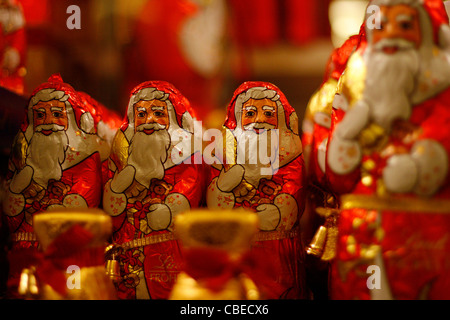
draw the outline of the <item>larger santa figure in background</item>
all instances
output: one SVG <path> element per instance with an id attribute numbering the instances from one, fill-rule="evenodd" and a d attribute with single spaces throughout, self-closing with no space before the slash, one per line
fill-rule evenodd
<path id="1" fill-rule="evenodd" d="M 450 187 L 448 171 L 449 161 L 450 90 L 449 21 L 442 0 L 373 0 L 369 5 L 375 5 L 380 9 L 366 19 L 367 44 L 362 46 L 351 56 L 346 70 L 340 80 L 336 105 L 344 114 L 343 118 L 332 126 L 332 132 L 327 152 L 327 176 L 334 190 L 340 194 L 339 238 L 332 279 L 332 299 L 449 299 L 450 243 Z"/>

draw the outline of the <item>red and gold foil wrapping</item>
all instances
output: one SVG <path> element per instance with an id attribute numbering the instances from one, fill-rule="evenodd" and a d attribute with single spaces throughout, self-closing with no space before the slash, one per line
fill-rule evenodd
<path id="1" fill-rule="evenodd" d="M 178 241 L 173 234 L 173 218 L 187 210 L 198 207 L 202 201 L 204 184 L 203 179 L 204 167 L 201 159 L 194 160 L 197 155 L 192 154 L 188 157 L 189 161 L 185 161 L 178 164 L 168 165 L 171 153 L 168 149 L 168 159 L 165 165 L 164 175 L 158 184 L 167 191 L 163 194 L 158 194 L 151 183 L 150 190 L 142 185 L 138 199 L 129 193 L 114 193 L 110 187 L 112 179 L 108 181 L 105 187 L 103 205 L 106 212 L 112 216 L 113 224 L 113 244 L 117 246 L 117 259 L 120 263 L 121 279 L 117 284 L 118 294 L 119 299 L 167 299 L 180 271 L 182 260 Z M 144 89 L 153 88 L 163 92 L 167 95 L 172 107 L 167 108 L 172 115 L 170 119 L 169 128 L 176 127 L 180 130 L 189 130 L 183 127 L 186 117 L 191 119 L 187 124 L 192 125 L 191 106 L 186 98 L 172 85 L 163 81 L 148 81 L 137 86 L 131 93 L 131 97 Z M 110 157 L 110 178 L 119 173 L 128 165 L 129 149 L 132 143 L 126 136 L 127 129 L 132 130 L 129 126 L 133 119 L 129 119 L 130 109 L 135 107 L 130 104 L 127 111 L 128 115 L 114 139 Z M 154 204 L 171 207 L 170 223 L 159 230 L 151 229 L 152 221 L 150 215 Z M 134 184 L 139 184 L 135 179 Z"/>
<path id="2" fill-rule="evenodd" d="M 253 82 L 249 81 L 242 84 L 235 92 L 227 110 L 227 116 L 223 127 L 225 139 L 224 148 L 228 146 L 224 153 L 223 166 L 213 164 L 211 168 L 207 193 L 207 206 L 213 210 L 222 209 L 243 208 L 258 213 L 261 209 L 262 198 L 268 204 L 277 207 L 282 217 L 277 227 L 271 231 L 260 231 L 256 237 L 251 250 L 252 254 L 271 260 L 274 265 L 274 273 L 268 276 L 275 285 L 271 288 L 265 287 L 262 291 L 262 296 L 275 299 L 284 298 L 304 298 L 306 290 L 304 284 L 302 241 L 299 230 L 299 221 L 304 209 L 305 185 L 305 167 L 300 139 L 298 135 L 298 124 L 295 112 L 280 89 L 272 84 L 265 82 Z M 268 178 L 262 178 L 259 182 L 257 188 L 244 179 L 232 192 L 222 192 L 217 184 L 219 174 L 224 173 L 240 165 L 236 161 L 236 142 L 232 136 L 232 132 L 242 125 L 235 116 L 243 110 L 236 110 L 236 103 L 240 95 L 256 88 L 275 91 L 279 98 L 280 104 L 278 108 L 283 108 L 282 116 L 278 110 L 278 124 L 280 138 L 291 143 L 284 145 L 280 142 L 280 166 L 274 175 Z M 264 191 L 265 186 L 276 191 L 270 196 L 266 195 Z M 239 199 L 243 189 L 250 190 L 245 197 Z M 221 150 L 216 150 L 219 154 Z"/>

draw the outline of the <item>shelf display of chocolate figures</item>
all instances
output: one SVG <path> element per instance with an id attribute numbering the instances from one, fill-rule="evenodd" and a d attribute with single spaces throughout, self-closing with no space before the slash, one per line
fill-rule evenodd
<path id="1" fill-rule="evenodd" d="M 223 106 L 222 129 L 204 127 L 198 119 L 205 115 L 201 97 L 189 100 L 183 91 L 162 78 L 143 80 L 126 94 L 123 112 L 113 111 L 86 92 L 64 81 L 57 72 L 34 87 L 23 106 L 23 122 L 11 145 L 2 195 L 0 226 L 2 245 L 7 254 L 6 283 L 5 299 L 231 300 L 326 299 L 342 300 L 397 299 L 401 300 L 450 299 L 450 177 L 449 173 L 450 131 L 450 24 L 443 0 L 370 0 L 359 32 L 331 52 L 322 82 L 305 107 L 300 131 L 298 115 L 285 90 L 270 81 L 242 80 Z M 23 95 L 24 59 L 23 16 L 16 0 L 0 1 L 2 72 L 0 85 L 14 94 Z M 201 56 L 194 55 L 196 66 L 202 66 Z M 190 49 L 202 47 L 198 40 Z"/>

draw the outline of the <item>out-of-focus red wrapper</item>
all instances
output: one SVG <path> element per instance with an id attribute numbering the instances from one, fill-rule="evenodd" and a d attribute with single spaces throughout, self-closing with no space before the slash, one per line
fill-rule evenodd
<path id="1" fill-rule="evenodd" d="M 2 3 L 0 7 L 1 16 L 0 23 L 0 59 L 1 63 L 0 86 L 4 87 L 18 94 L 23 94 L 25 88 L 24 79 L 26 72 L 25 64 L 26 58 L 26 33 L 25 31 L 26 23 L 21 4 L 16 0 L 7 0 Z"/>
<path id="2" fill-rule="evenodd" d="M 369 83 L 375 86 L 376 82 L 370 77 L 367 59 L 371 57 L 368 51 L 373 46 L 370 42 L 358 49 L 350 59 L 346 71 L 341 78 L 338 92 L 342 98 L 342 107 L 335 110 L 327 153 L 327 177 L 330 185 L 340 196 L 339 232 L 336 257 L 333 264 L 331 283 L 332 299 L 398 299 L 402 300 L 435 299 L 449 299 L 450 241 L 448 236 L 450 228 L 450 182 L 448 172 L 448 155 L 450 151 L 449 135 L 450 113 L 448 103 L 450 96 L 450 89 L 436 78 L 432 87 L 421 86 L 413 91 L 422 93 L 425 98 L 418 102 L 408 98 L 412 111 L 405 119 L 392 121 L 389 131 L 385 131 L 372 119 L 355 140 L 344 140 L 338 126 L 349 118 L 357 104 L 365 99 L 365 92 L 371 89 Z M 431 16 L 432 35 L 423 31 L 422 37 L 430 41 L 419 49 L 435 53 L 427 57 L 434 62 L 424 60 L 425 56 L 419 55 L 419 64 L 436 63 L 440 70 L 446 70 L 448 61 L 440 58 L 444 55 L 443 47 L 438 41 L 438 31 L 446 32 L 448 19 L 442 1 L 423 1 L 419 9 Z M 346 122 L 346 129 L 361 119 L 356 117 L 352 123 Z M 418 72 L 413 74 L 414 80 L 423 79 Z M 431 96 L 427 89 L 435 90 Z M 429 73 L 433 79 L 435 70 Z"/>
<path id="3" fill-rule="evenodd" d="M 324 78 L 321 85 L 311 98 L 307 106 L 303 120 L 302 131 L 302 142 L 304 150 L 304 156 L 307 169 L 307 181 L 308 191 L 305 212 L 302 222 L 304 229 L 304 239 L 310 245 L 307 249 L 307 275 L 310 279 L 309 286 L 315 298 L 328 297 L 328 277 L 329 262 L 333 257 L 333 250 L 329 250 L 331 242 L 326 245 L 326 236 L 323 230 L 329 230 L 336 227 L 330 223 L 334 218 L 331 213 L 338 208 L 338 201 L 327 183 L 326 174 L 326 151 L 330 130 L 332 126 L 334 113 L 333 104 L 337 89 L 339 79 L 345 69 L 348 59 L 355 49 L 360 41 L 361 35 L 353 35 L 342 46 L 333 50 L 327 63 Z M 328 217 L 321 213 L 327 213 Z"/>
<path id="4" fill-rule="evenodd" d="M 245 82 L 236 90 L 227 110 L 227 115 L 221 137 L 215 137 L 215 158 L 207 159 L 208 155 L 205 148 L 204 158 L 211 163 L 210 181 L 207 191 L 207 205 L 211 210 L 241 208 L 256 212 L 260 220 L 259 231 L 252 247 L 252 253 L 270 259 L 276 267 L 271 277 L 277 284 L 277 288 L 264 289 L 261 295 L 273 298 L 297 298 L 304 297 L 303 251 L 299 228 L 299 221 L 304 209 L 305 183 L 305 168 L 302 152 L 302 147 L 298 131 L 298 120 L 295 112 L 280 89 L 272 84 L 263 82 Z M 244 130 L 242 123 L 244 112 L 243 105 L 251 99 L 265 101 L 273 107 L 270 118 L 276 120 L 276 125 L 264 127 L 272 130 Z M 264 143 L 272 149 L 266 153 L 270 158 L 262 162 Z M 249 150 L 242 149 L 245 144 L 249 145 Z M 257 155 L 259 147 L 261 154 Z"/>
<path id="5" fill-rule="evenodd" d="M 328 61 L 323 82 L 319 88 L 313 95 L 310 100 L 307 107 L 304 118 L 302 134 L 302 142 L 305 152 L 305 161 L 308 166 L 308 182 L 315 185 L 320 188 L 326 189 L 327 185 L 325 175 L 325 155 L 329 132 L 332 124 L 332 109 L 339 79 L 345 69 L 348 59 L 358 45 L 361 35 L 354 35 L 347 40 L 342 46 L 333 51 Z"/>
<path id="6" fill-rule="evenodd" d="M 194 123 L 189 102 L 173 85 L 163 81 L 148 81 L 137 86 L 131 93 L 125 122 L 114 138 L 109 162 L 110 178 L 104 187 L 103 208 L 113 219 L 114 234 L 112 238 L 120 265 L 121 279 L 117 284 L 119 299 L 167 299 L 179 272 L 182 261 L 178 243 L 173 234 L 173 219 L 178 215 L 200 205 L 204 186 L 203 177 L 204 170 L 200 151 L 201 141 L 198 149 L 192 149 Z M 147 103 L 154 105 L 143 111 L 137 107 Z M 135 125 L 139 118 L 146 120 L 143 125 Z"/>
<path id="7" fill-rule="evenodd" d="M 24 250 L 21 261 L 26 264 L 29 262 L 25 257 L 28 251 L 36 249 L 37 245 L 32 223 L 33 214 L 56 208 L 77 208 L 98 207 L 101 199 L 101 167 L 97 135 L 95 129 L 96 125 L 92 116 L 85 108 L 76 91 L 69 85 L 63 82 L 59 75 L 55 75 L 33 91 L 26 111 L 26 115 L 20 131 L 16 136 L 12 148 L 7 179 L 7 188 L 3 204 L 3 214 L 12 240 L 11 251 Z M 17 281 L 18 272 L 25 266 L 20 263 L 10 262 L 14 267 L 9 271 L 12 285 Z M 48 106 L 54 102 L 53 109 Z M 52 125 L 59 123 L 59 127 Z"/>
<path id="8" fill-rule="evenodd" d="M 225 0 L 200 1 L 182 0 L 146 0 L 135 20 L 131 35 L 131 41 L 126 56 L 127 77 L 126 81 L 127 89 L 130 90 L 147 79 L 163 79 L 175 85 L 188 99 L 202 120 L 206 120 L 210 112 L 218 106 L 218 96 L 223 83 L 223 68 L 225 61 L 225 50 L 223 45 L 226 40 L 227 12 L 227 5 Z"/>

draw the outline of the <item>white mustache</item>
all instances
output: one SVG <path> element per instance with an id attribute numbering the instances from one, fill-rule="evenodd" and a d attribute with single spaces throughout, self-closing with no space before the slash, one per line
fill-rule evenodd
<path id="1" fill-rule="evenodd" d="M 374 45 L 374 49 L 378 51 L 380 51 L 384 49 L 382 48 L 388 47 L 392 47 L 396 46 L 400 50 L 414 49 L 414 43 L 411 42 L 401 38 L 396 38 L 394 39 L 383 39 L 378 42 Z"/>
<path id="2" fill-rule="evenodd" d="M 256 122 L 258 123 L 251 123 L 247 125 L 244 126 L 244 129 L 247 130 L 253 130 L 255 129 L 260 130 L 264 129 L 265 130 L 275 129 L 275 125 L 270 124 L 266 123 L 260 123 Z"/>
<path id="3" fill-rule="evenodd" d="M 64 130 L 64 126 L 59 125 L 55 124 L 44 124 L 36 127 L 35 131 L 37 132 L 41 132 L 43 130 L 52 130 L 53 132 L 62 131 Z"/>
<path id="4" fill-rule="evenodd" d="M 143 124 L 137 127 L 136 130 L 136 131 L 140 132 L 139 131 L 149 130 L 153 130 L 157 131 L 158 130 L 163 130 L 167 128 L 165 126 L 158 123 L 150 123 L 148 124 Z"/>

